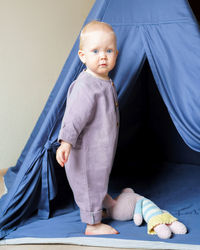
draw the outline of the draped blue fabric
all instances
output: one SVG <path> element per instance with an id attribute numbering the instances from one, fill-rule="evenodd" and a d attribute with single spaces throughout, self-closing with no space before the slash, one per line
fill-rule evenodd
<path id="1" fill-rule="evenodd" d="M 200 152 L 200 117 L 199 113 L 200 101 L 200 86 L 199 82 L 200 70 L 200 37 L 199 28 L 187 1 L 188 0 L 97 0 L 87 18 L 85 23 L 95 19 L 107 22 L 112 25 L 116 33 L 119 53 L 116 68 L 110 73 L 118 92 L 120 111 L 122 115 L 135 107 L 126 108 L 126 100 L 132 97 L 133 90 L 146 60 L 147 60 L 160 93 L 175 127 L 183 140 L 192 150 Z M 17 162 L 16 167 L 10 168 L 5 177 L 8 192 L 0 201 L 0 238 L 3 238 L 23 223 L 34 211 L 38 211 L 38 218 L 46 219 L 50 218 L 50 202 L 56 197 L 58 184 L 55 177 L 54 167 L 55 161 L 55 151 L 58 146 L 57 139 L 65 107 L 67 92 L 71 83 L 84 68 L 77 55 L 79 39 L 78 38 L 68 58 L 33 131 Z"/>

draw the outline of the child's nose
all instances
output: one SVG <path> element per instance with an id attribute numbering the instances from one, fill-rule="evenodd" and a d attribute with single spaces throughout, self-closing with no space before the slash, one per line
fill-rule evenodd
<path id="1" fill-rule="evenodd" d="M 102 59 L 106 59 L 106 53 L 102 51 L 100 54 L 100 58 Z"/>

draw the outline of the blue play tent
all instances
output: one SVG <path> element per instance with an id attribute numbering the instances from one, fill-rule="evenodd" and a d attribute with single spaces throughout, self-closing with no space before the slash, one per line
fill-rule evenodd
<path id="1" fill-rule="evenodd" d="M 87 18 L 85 23 L 95 19 L 111 24 L 116 33 L 119 53 L 117 64 L 111 75 L 117 89 L 118 95 L 121 121 L 118 147 L 110 180 L 109 191 L 113 196 L 117 195 L 121 189 L 128 186 L 157 203 L 160 207 L 169 211 L 179 218 L 188 228 L 188 235 L 177 235 L 164 242 L 169 243 L 180 244 L 181 249 L 189 249 L 188 244 L 194 248 L 200 244 L 200 152 L 200 79 L 200 34 L 198 25 L 187 0 L 97 0 Z M 147 241 L 145 242 L 160 241 L 156 236 L 149 236 L 146 232 L 146 226 L 136 227 L 130 222 L 107 221 L 120 231 L 119 235 L 93 237 L 84 237 L 84 225 L 80 222 L 79 211 L 75 203 L 63 169 L 59 167 L 55 159 L 55 153 L 58 146 L 57 139 L 66 103 L 67 92 L 71 83 L 84 68 L 77 55 L 79 41 L 77 40 L 64 66 L 56 84 L 30 137 L 15 166 L 9 169 L 5 177 L 5 184 L 9 192 L 0 199 L 0 243 L 7 242 L 11 239 L 17 239 L 27 237 L 49 239 L 74 238 L 69 242 L 77 244 L 120 246 L 120 240 L 124 240 L 123 246 L 135 246 L 129 242 Z"/>

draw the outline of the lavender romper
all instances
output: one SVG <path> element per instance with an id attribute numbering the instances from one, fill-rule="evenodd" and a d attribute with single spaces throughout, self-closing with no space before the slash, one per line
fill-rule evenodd
<path id="1" fill-rule="evenodd" d="M 71 144 L 72 146 L 70 154 L 67 163 L 65 164 L 65 168 L 68 180 L 73 192 L 75 200 L 80 209 L 81 221 L 89 224 L 95 224 L 100 222 L 102 218 L 102 203 L 107 192 L 109 177 L 113 162 L 116 150 L 119 126 L 119 114 L 116 89 L 112 81 L 110 80 L 103 80 L 95 77 L 86 71 L 82 71 L 78 77 L 70 86 L 67 97 L 67 103 L 65 113 L 62 122 L 58 140 L 62 140 Z"/>

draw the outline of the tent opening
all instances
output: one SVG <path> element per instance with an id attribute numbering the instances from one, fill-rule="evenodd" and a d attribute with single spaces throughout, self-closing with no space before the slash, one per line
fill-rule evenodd
<path id="1" fill-rule="evenodd" d="M 152 171 L 151 166 L 157 164 L 166 162 L 177 163 L 200 164 L 200 154 L 187 146 L 179 134 L 171 119 L 166 106 L 159 92 L 150 67 L 147 58 L 136 81 L 137 82 L 130 83 L 125 95 L 126 102 L 120 112 L 120 131 L 117 151 L 112 174 L 123 174 L 122 168 L 125 170 L 125 176 L 132 172 L 145 171 Z"/>

